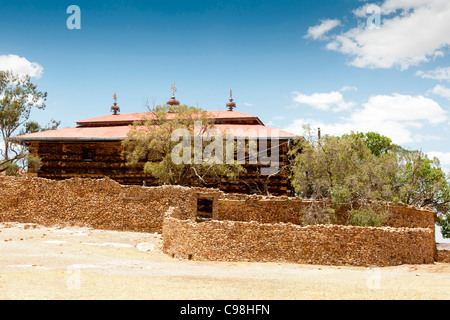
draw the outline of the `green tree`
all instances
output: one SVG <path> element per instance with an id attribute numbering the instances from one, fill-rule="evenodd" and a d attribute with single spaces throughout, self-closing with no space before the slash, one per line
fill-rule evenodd
<path id="1" fill-rule="evenodd" d="M 124 155 L 128 166 L 134 167 L 145 162 L 143 170 L 158 179 L 161 184 L 189 185 L 193 183 L 201 185 L 207 185 L 219 183 L 223 178 L 234 180 L 245 169 L 234 161 L 230 163 L 225 162 L 222 153 L 217 150 L 205 158 L 203 153 L 213 144 L 223 150 L 224 139 L 217 140 L 207 134 L 214 131 L 214 125 L 211 119 L 207 116 L 207 112 L 197 108 L 184 105 L 174 106 L 154 106 L 144 119 L 133 124 L 127 138 L 123 141 Z"/>
<path id="2" fill-rule="evenodd" d="M 41 125 L 35 121 L 29 121 L 25 123 L 24 124 L 22 130 L 20 131 L 20 135 L 31 133 L 46 131 L 51 130 L 56 130 L 59 126 L 61 122 L 62 121 L 57 121 L 53 119 L 44 127 L 41 127 Z"/>
<path id="3" fill-rule="evenodd" d="M 427 155 L 420 151 L 416 150 L 411 151 L 402 149 L 399 153 L 399 168 L 396 181 L 393 183 L 397 185 L 396 191 L 396 195 L 401 202 L 421 207 L 432 207 L 437 213 L 438 219 L 438 223 L 441 227 L 442 233 L 444 237 L 450 238 L 450 176 L 445 174 L 442 169 L 438 158 L 429 159 Z"/>
<path id="4" fill-rule="evenodd" d="M 303 197 L 324 199 L 328 200 L 336 206 L 340 204 L 363 206 L 373 200 L 401 202 L 420 207 L 431 207 L 436 211 L 438 218 L 438 223 L 442 228 L 443 237 L 450 237 L 450 186 L 449 177 L 442 171 L 438 159 L 429 159 L 423 152 L 416 150 L 410 151 L 394 145 L 390 139 L 375 133 L 351 133 L 340 137 L 332 136 L 326 136 L 320 139 L 313 138 L 310 132 L 310 128 L 306 127 L 306 136 L 296 140 L 290 154 L 292 160 L 291 181 L 297 193 Z"/>
<path id="5" fill-rule="evenodd" d="M 292 160 L 291 181 L 297 193 L 305 198 L 328 199 L 336 205 L 341 204 L 361 204 L 370 199 L 376 199 L 383 200 L 390 197 L 390 181 L 395 174 L 395 157 L 385 153 L 381 158 L 374 155 L 361 138 L 356 135 L 346 135 L 339 137 L 326 135 L 320 139 L 315 139 L 308 133 L 306 138 L 299 138 L 294 142 L 295 146 L 290 153 Z"/>
<path id="6" fill-rule="evenodd" d="M 369 132 L 365 133 L 361 132 L 355 132 L 357 133 L 352 132 L 350 135 L 356 138 L 360 138 L 364 143 L 371 151 L 374 155 L 379 156 L 386 154 L 390 152 L 398 150 L 400 147 L 394 144 L 391 139 L 376 132 Z M 349 136 L 347 135 L 343 135 L 343 137 Z"/>
<path id="7" fill-rule="evenodd" d="M 19 76 L 9 71 L 0 71 L 0 130 L 4 143 L 4 149 L 0 152 L 5 162 L 6 161 L 24 157 L 23 155 L 15 150 L 13 144 L 9 139 L 19 128 L 29 120 L 30 116 L 31 110 L 35 108 L 44 110 L 47 93 L 38 91 L 36 85 L 32 83 L 29 76 Z"/>
<path id="8" fill-rule="evenodd" d="M 37 122 L 30 120 L 31 111 L 34 109 L 45 109 L 45 102 L 47 97 L 47 93 L 38 91 L 36 85 L 32 83 L 29 76 L 19 76 L 9 71 L 0 71 L 0 130 L 3 140 L 4 146 L 0 153 L 2 159 L 0 162 L 0 172 L 6 171 L 7 175 L 15 175 L 20 171 L 26 169 L 30 164 L 34 168 L 39 167 L 40 161 L 36 155 L 29 155 L 26 147 L 21 145 L 11 137 L 19 130 L 19 134 L 23 134 L 56 129 L 61 122 L 53 120 L 45 127 L 41 127 Z"/>

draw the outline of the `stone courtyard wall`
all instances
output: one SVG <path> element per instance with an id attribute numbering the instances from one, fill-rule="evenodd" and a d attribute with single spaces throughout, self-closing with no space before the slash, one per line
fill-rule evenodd
<path id="1" fill-rule="evenodd" d="M 436 260 L 437 262 L 446 263 L 450 263 L 450 243 L 441 243 L 443 244 L 438 244 L 437 249 L 437 256 Z"/>
<path id="2" fill-rule="evenodd" d="M 366 266 L 373 265 L 384 266 L 389 265 L 433 263 L 435 254 L 435 236 L 433 230 L 428 228 L 398 228 L 384 227 L 378 228 L 335 225 L 317 225 L 303 226 L 281 223 L 269 224 L 253 222 L 231 221 L 214 221 L 196 222 L 192 220 L 180 220 L 168 215 L 163 223 L 163 249 L 165 253 L 173 257 L 196 260 L 278 262 L 283 262 L 334 265 L 351 265 Z"/>
<path id="3" fill-rule="evenodd" d="M 272 223 L 276 222 L 285 223 L 302 224 L 302 217 L 304 213 L 311 210 L 330 208 L 330 205 L 319 201 L 306 200 L 301 198 L 285 197 L 273 197 L 254 195 L 225 194 L 218 198 L 216 210 L 213 217 L 217 220 L 252 221 L 263 223 Z M 436 216 L 434 212 L 428 208 L 420 208 L 403 204 L 389 204 L 379 207 L 387 212 L 387 217 L 386 226 L 396 227 L 427 228 L 434 228 L 435 224 Z M 338 218 L 339 224 L 346 224 L 347 218 L 346 212 L 348 208 L 342 207 L 336 211 Z"/>
<path id="4" fill-rule="evenodd" d="M 196 204 L 196 197 L 189 188 L 177 186 L 146 187 L 134 186 L 124 186 L 108 178 L 100 179 L 87 179 L 75 178 L 57 181 L 43 178 L 29 177 L 1 177 L 0 182 L 0 221 L 4 222 L 11 221 L 26 223 L 36 223 L 44 225 L 75 225 L 103 229 L 161 233 L 164 214 L 170 206 L 177 205 L 185 215 L 191 216 Z"/>
<path id="5" fill-rule="evenodd" d="M 172 256 L 198 260 L 254 261 L 281 261 L 301 263 L 366 265 L 394 265 L 404 263 L 432 263 L 437 256 L 434 232 L 435 213 L 430 210 L 403 205 L 390 205 L 384 208 L 389 211 L 387 226 L 379 228 L 338 225 L 301 226 L 301 214 L 317 203 L 298 198 L 278 197 L 267 197 L 252 195 L 229 194 L 213 189 L 172 186 L 148 187 L 122 185 L 108 178 L 100 179 L 87 179 L 75 178 L 58 181 L 33 177 L 0 177 L 0 222 L 11 222 L 34 223 L 45 225 L 69 225 L 84 226 L 101 229 L 163 233 L 163 251 Z M 198 199 L 213 198 L 212 221 L 200 221 L 197 216 Z M 338 214 L 345 218 L 345 210 Z"/>

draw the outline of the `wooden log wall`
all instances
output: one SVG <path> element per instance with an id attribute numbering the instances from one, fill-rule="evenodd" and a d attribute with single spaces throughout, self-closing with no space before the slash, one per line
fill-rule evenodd
<path id="1" fill-rule="evenodd" d="M 29 146 L 30 153 L 38 155 L 42 160 L 41 168 L 36 172 L 30 169 L 28 174 L 40 177 L 57 180 L 76 177 L 85 178 L 102 178 L 106 176 L 122 184 L 155 186 L 159 183 L 154 177 L 143 172 L 144 163 L 138 164 L 134 169 L 125 165 L 125 159 L 122 155 L 121 141 L 96 141 L 92 142 L 32 142 Z M 260 174 L 261 164 L 244 164 L 247 172 L 241 174 L 238 182 L 229 182 L 225 177 L 218 183 L 207 186 L 217 188 L 226 192 L 245 193 L 256 193 L 265 191 L 264 183 L 267 184 L 269 193 L 275 195 L 283 195 L 290 194 L 290 185 L 287 173 L 281 173 L 270 177 L 269 182 L 265 181 L 268 177 Z M 279 153 L 279 166 L 287 165 L 287 155 L 288 147 L 286 142 L 281 142 Z M 270 140 L 267 147 L 270 148 Z M 196 185 L 195 180 L 192 185 Z"/>

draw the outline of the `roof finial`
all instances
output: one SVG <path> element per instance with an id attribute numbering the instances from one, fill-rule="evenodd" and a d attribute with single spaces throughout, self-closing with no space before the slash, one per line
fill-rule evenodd
<path id="1" fill-rule="evenodd" d="M 233 103 L 232 95 L 232 91 L 230 88 L 230 97 L 229 102 L 226 103 L 227 108 L 228 106 L 228 111 L 234 111 L 232 110 L 236 107 L 236 103 L 234 101 Z"/>
<path id="2" fill-rule="evenodd" d="M 171 87 L 172 91 L 172 96 L 175 96 L 175 91 L 176 93 L 177 89 L 175 86 L 175 81 L 174 81 Z"/>
<path id="3" fill-rule="evenodd" d="M 119 111 L 120 113 L 120 108 L 121 107 L 117 106 L 117 96 L 115 92 L 114 93 L 113 97 L 114 101 L 113 106 L 111 106 L 111 111 L 112 111 L 114 115 L 117 115 Z"/>
<path id="4" fill-rule="evenodd" d="M 181 104 L 180 103 L 179 101 L 175 99 L 175 93 L 177 90 L 177 88 L 175 86 L 175 81 L 174 81 L 171 87 L 172 91 L 172 95 L 171 99 L 167 100 L 166 102 L 167 104 L 172 106 L 177 105 Z"/>

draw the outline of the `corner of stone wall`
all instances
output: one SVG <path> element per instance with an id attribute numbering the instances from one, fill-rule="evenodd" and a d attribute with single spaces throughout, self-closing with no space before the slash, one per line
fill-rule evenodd
<path id="1" fill-rule="evenodd" d="M 436 262 L 443 263 L 450 263 L 450 244 L 438 244 L 437 247 L 437 251 Z"/>
<path id="2" fill-rule="evenodd" d="M 179 207 L 176 207 L 172 206 L 168 208 L 168 209 L 164 214 L 164 218 L 171 218 L 180 219 L 181 215 L 181 211 Z"/>

